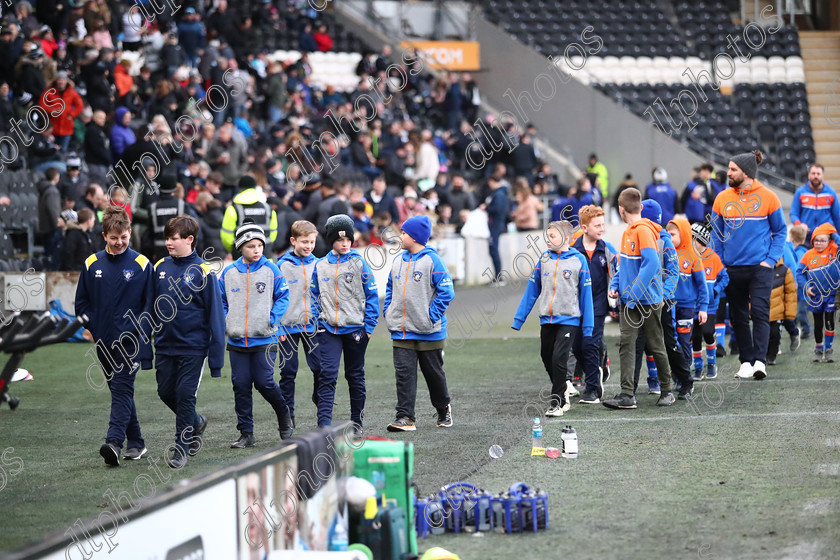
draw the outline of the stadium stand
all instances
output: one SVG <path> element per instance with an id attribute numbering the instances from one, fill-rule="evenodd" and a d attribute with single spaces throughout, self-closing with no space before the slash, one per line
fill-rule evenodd
<path id="1" fill-rule="evenodd" d="M 484 8 L 487 18 L 546 56 L 553 55 L 566 70 L 582 68 L 585 59 L 567 46 L 581 42 L 583 28 L 592 26 L 603 40 L 603 47 L 597 54 L 586 58 L 584 71 L 570 73 L 611 97 L 629 110 L 644 118 L 655 100 L 661 99 L 666 106 L 693 82 L 686 68 L 696 76 L 704 70 L 719 80 L 721 88 L 702 87 L 708 101 L 701 101 L 693 118 L 697 125 L 691 131 L 687 125 L 674 130 L 674 136 L 698 151 L 724 163 L 715 153 L 724 154 L 761 144 L 768 155 L 767 169 L 799 182 L 805 179 L 805 163 L 816 160 L 798 31 L 794 26 L 774 24 L 762 32 L 755 26 L 734 25 L 730 13 L 733 6 L 721 1 L 673 2 L 673 19 L 663 8 L 663 4 L 604 0 L 592 2 L 528 2 L 529 10 L 519 10 L 520 3 L 509 0 L 493 0 Z M 734 74 L 724 79 L 711 62 L 718 53 L 727 53 L 727 37 L 736 37 L 751 55 L 747 63 L 738 62 Z M 743 44 L 747 42 L 760 48 L 750 49 Z M 562 53 L 569 54 L 568 60 L 563 60 Z M 693 86 L 688 90 L 700 96 Z"/>

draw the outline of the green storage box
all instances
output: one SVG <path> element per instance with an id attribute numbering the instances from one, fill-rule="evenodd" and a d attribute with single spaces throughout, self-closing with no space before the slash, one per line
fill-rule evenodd
<path id="1" fill-rule="evenodd" d="M 387 501 L 395 500 L 397 506 L 401 507 L 406 515 L 408 528 L 407 535 L 407 549 L 416 554 L 418 550 L 412 486 L 413 472 L 413 444 L 384 438 L 366 438 L 362 447 L 354 451 L 354 476 L 368 480 L 377 487 L 378 492 L 384 493 Z"/>

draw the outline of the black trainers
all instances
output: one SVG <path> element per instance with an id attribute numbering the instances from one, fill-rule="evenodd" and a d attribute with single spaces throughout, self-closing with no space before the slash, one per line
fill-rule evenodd
<path id="1" fill-rule="evenodd" d="M 612 409 L 636 409 L 637 407 L 636 400 L 634 396 L 622 393 L 610 399 L 605 400 L 601 403 L 606 407 Z"/>
<path id="2" fill-rule="evenodd" d="M 591 390 L 586 390 L 581 394 L 579 403 L 586 404 L 598 404 L 601 402 L 599 397 L 597 391 Z"/>
<path id="3" fill-rule="evenodd" d="M 294 429 L 293 421 L 289 412 L 288 406 L 283 406 L 284 410 L 278 415 L 279 432 L 281 440 L 289 439 L 293 435 Z"/>
<path id="4" fill-rule="evenodd" d="M 387 426 L 387 431 L 392 432 L 416 431 L 416 426 L 415 422 L 407 417 L 401 417 L 396 420 Z"/>
<path id="5" fill-rule="evenodd" d="M 114 444 L 106 441 L 100 448 L 99 452 L 106 464 L 112 467 L 118 467 L 119 465 L 120 448 Z"/>
<path id="6" fill-rule="evenodd" d="M 668 391 L 668 392 L 661 396 L 657 401 L 656 406 L 670 406 L 674 404 L 676 400 L 672 392 Z"/>
<path id="7" fill-rule="evenodd" d="M 190 456 L 196 456 L 203 446 L 202 436 L 206 429 L 208 421 L 204 415 L 198 415 L 199 417 L 198 421 L 194 429 L 194 435 L 188 451 Z"/>
<path id="8" fill-rule="evenodd" d="M 166 459 L 167 464 L 170 468 L 177 469 L 181 469 L 187 465 L 187 453 L 177 447 L 173 453 L 172 457 Z"/>
<path id="9" fill-rule="evenodd" d="M 437 412 L 437 418 L 436 427 L 445 428 L 452 427 L 453 424 L 451 414 L 451 405 L 447 405 L 445 409 L 439 410 Z"/>
<path id="10" fill-rule="evenodd" d="M 128 460 L 138 460 L 142 458 L 146 454 L 147 450 L 144 446 L 143 448 L 131 448 L 127 449 L 125 455 L 124 453 L 123 459 Z"/>
<path id="11" fill-rule="evenodd" d="M 693 383 L 689 384 L 684 384 L 679 388 L 677 399 L 680 400 L 688 400 L 692 397 L 693 393 Z"/>
<path id="12" fill-rule="evenodd" d="M 240 449 L 242 448 L 255 447 L 255 437 L 251 434 L 242 433 L 240 437 L 232 444 L 231 444 L 230 448 Z"/>
<path id="13" fill-rule="evenodd" d="M 716 357 L 724 357 L 728 354 L 727 353 L 724 345 L 718 344 L 716 348 Z"/>

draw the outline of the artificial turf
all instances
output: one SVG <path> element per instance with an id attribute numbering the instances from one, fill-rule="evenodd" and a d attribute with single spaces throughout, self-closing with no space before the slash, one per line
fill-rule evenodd
<path id="1" fill-rule="evenodd" d="M 422 549 L 441 545 L 466 559 L 557 558 L 834 558 L 840 541 L 840 411 L 837 407 L 838 364 L 811 364 L 813 341 L 805 341 L 797 354 L 783 354 L 763 382 L 734 380 L 735 358 L 722 358 L 719 379 L 700 382 L 694 401 L 667 408 L 654 407 L 655 397 L 640 393 L 638 410 L 611 411 L 600 405 L 575 405 L 564 417 L 546 421 L 546 444 L 559 446 L 561 427 L 570 423 L 578 431 L 580 454 L 578 460 L 531 458 L 528 402 L 538 403 L 549 382 L 538 358 L 537 322 L 532 316 L 521 334 L 509 330 L 509 312 L 517 297 L 511 295 L 496 312 L 496 325 L 478 329 L 447 347 L 445 359 L 453 402 L 453 429 L 434 429 L 434 415 L 423 381 L 418 384 L 417 432 L 396 436 L 415 443 L 415 481 L 422 495 L 461 479 L 497 493 L 518 481 L 549 491 L 549 531 L 529 535 L 449 534 L 419 541 Z M 90 345 L 63 344 L 39 349 L 23 361 L 36 380 L 12 384 L 12 393 L 22 399 L 18 410 L 0 409 L 0 448 L 23 461 L 23 469 L 13 477 L 8 474 L 0 496 L 0 550 L 8 551 L 54 530 L 65 531 L 76 519 L 94 516 L 109 506 L 106 490 L 132 492 L 136 476 L 147 471 L 147 462 L 124 462 L 118 470 L 105 467 L 97 452 L 107 427 L 110 398 L 107 390 L 94 391 L 85 379 Z M 201 454 L 180 472 L 162 468 L 175 482 L 226 466 L 278 443 L 272 409 L 258 395 L 254 397 L 257 449 L 229 450 L 237 435 L 228 367 L 221 379 L 203 378 L 197 406 L 210 420 Z M 394 418 L 395 390 L 389 341 L 379 333 L 372 339 L 367 356 L 366 433 L 386 437 L 385 425 Z M 136 389 L 139 416 L 151 457 L 162 457 L 174 434 L 174 416 L 157 397 L 153 371 L 139 373 Z M 311 375 L 303 365 L 298 384 L 297 432 L 315 425 Z M 615 326 L 610 324 L 607 339 L 614 361 L 607 394 L 617 393 L 618 368 Z M 346 383 L 339 379 L 334 418 L 339 421 L 350 416 Z M 462 290 L 471 308 L 493 299 L 493 292 Z M 487 451 L 492 444 L 503 446 L 504 456 L 492 460 Z"/>

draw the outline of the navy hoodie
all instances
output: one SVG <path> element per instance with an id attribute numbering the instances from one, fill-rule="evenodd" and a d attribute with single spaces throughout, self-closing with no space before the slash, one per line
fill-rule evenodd
<path id="1" fill-rule="evenodd" d="M 102 341 L 115 360 L 120 355 L 112 346 L 125 332 L 134 336 L 140 347 L 137 357 L 143 369 L 152 369 L 152 350 L 147 338 L 138 334 L 137 323 L 148 324 L 140 317 L 144 313 L 151 313 L 154 301 L 151 264 L 146 257 L 129 248 L 118 256 L 103 250 L 89 256 L 80 275 L 75 298 L 75 311 L 77 315 L 88 315 L 89 321 L 88 328 L 96 341 Z"/>
<path id="2" fill-rule="evenodd" d="M 156 310 L 161 328 L 154 338 L 156 355 L 175 356 L 207 356 L 212 377 L 220 377 L 224 361 L 225 339 L 225 318 L 219 283 L 215 274 L 210 267 L 194 250 L 190 255 L 183 257 L 167 257 L 157 262 L 154 268 L 154 291 L 156 299 Z"/>
<path id="3" fill-rule="evenodd" d="M 610 280 L 614 274 L 616 257 L 618 253 L 612 245 L 602 240 L 598 240 L 591 259 L 583 246 L 583 236 L 580 236 L 572 246 L 587 259 L 591 279 L 594 316 L 606 316 L 610 311 L 608 300 L 608 295 Z M 607 258 L 607 249 L 609 249 L 609 258 Z"/>

